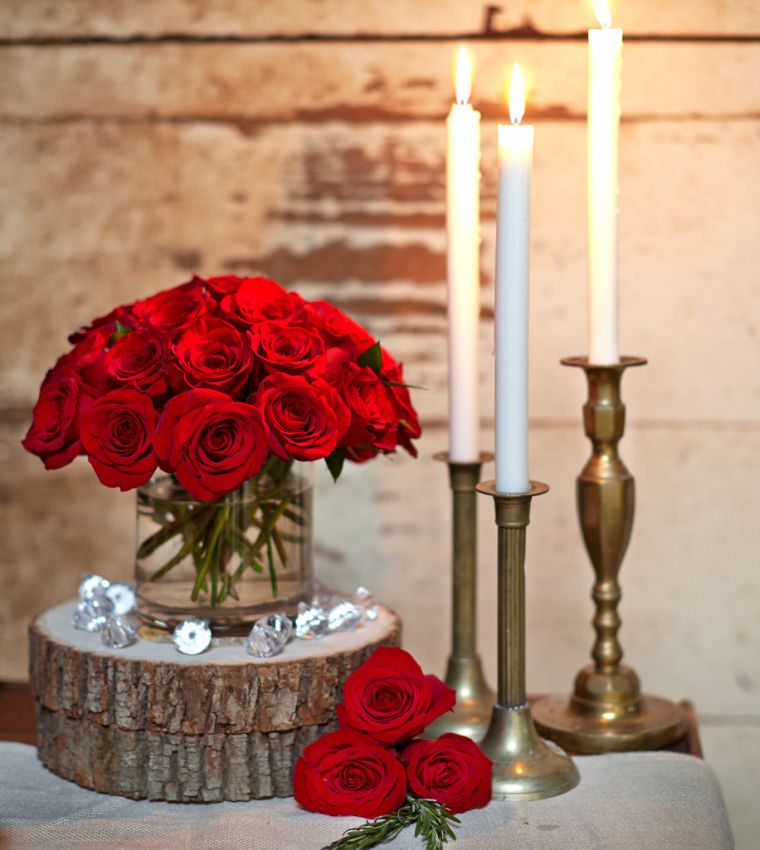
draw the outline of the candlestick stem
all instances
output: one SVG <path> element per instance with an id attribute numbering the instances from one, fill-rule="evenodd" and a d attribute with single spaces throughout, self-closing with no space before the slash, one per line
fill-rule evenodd
<path id="1" fill-rule="evenodd" d="M 539 482 L 530 482 L 530 491 L 514 495 L 497 492 L 493 480 L 478 486 L 478 491 L 494 498 L 498 534 L 498 658 L 499 670 L 497 702 L 493 709 L 488 731 L 480 745 L 481 749 L 493 762 L 492 786 L 494 798 L 514 800 L 531 800 L 555 796 L 573 788 L 579 782 L 579 775 L 572 761 L 561 751 L 538 737 L 526 699 L 526 655 L 525 578 L 526 530 L 529 523 L 531 499 L 548 491 L 548 486 Z"/>
<path id="2" fill-rule="evenodd" d="M 495 696 L 485 679 L 476 646 L 477 621 L 477 503 L 476 485 L 480 479 L 482 463 L 492 460 L 494 455 L 483 452 L 477 461 L 469 463 L 451 461 L 447 453 L 436 454 L 435 459 L 448 464 L 450 486 L 452 497 L 452 618 L 451 651 L 448 661 L 445 682 L 458 693 L 455 709 L 437 720 L 426 729 L 424 737 L 435 738 L 447 732 L 454 732 L 476 740 L 482 738 L 487 728 Z"/>
<path id="3" fill-rule="evenodd" d="M 661 698 L 642 695 L 638 677 L 632 669 L 622 664 L 623 650 L 618 637 L 621 621 L 618 611 L 621 593 L 618 575 L 631 536 L 635 502 L 635 481 L 618 454 L 618 446 L 625 429 L 625 407 L 621 399 L 620 386 L 624 369 L 645 364 L 645 359 L 628 357 L 613 365 L 591 365 L 586 358 L 567 358 L 562 364 L 584 368 L 588 384 L 588 399 L 583 408 L 584 431 L 592 443 L 592 454 L 577 479 L 577 506 L 582 536 L 594 570 L 595 578 L 592 593 L 595 609 L 593 623 L 595 638 L 591 653 L 593 664 L 585 667 L 577 674 L 571 698 L 551 697 L 541 701 L 534 707 L 536 723 L 541 733 L 572 751 L 590 753 L 665 747 L 683 737 L 687 728 L 687 718 L 682 707 Z"/>

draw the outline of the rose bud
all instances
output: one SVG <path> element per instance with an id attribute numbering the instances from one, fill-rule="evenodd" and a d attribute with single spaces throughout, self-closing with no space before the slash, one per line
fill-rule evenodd
<path id="1" fill-rule="evenodd" d="M 153 396 L 160 396 L 167 392 L 168 387 L 165 375 L 165 359 L 166 351 L 162 335 L 155 332 L 132 331 L 120 337 L 107 352 L 104 359 L 105 371 L 110 384 L 134 388 Z"/>
<path id="2" fill-rule="evenodd" d="M 289 293 L 275 281 L 262 277 L 246 278 L 234 292 L 223 297 L 221 303 L 221 309 L 228 319 L 243 327 L 249 327 L 268 320 L 292 320 L 300 315 L 304 309 L 303 299 L 295 293 Z"/>
<path id="3" fill-rule="evenodd" d="M 492 763 L 472 740 L 454 733 L 447 733 L 432 741 L 422 740 L 412 742 L 402 751 L 402 759 L 406 764 L 410 790 L 419 797 L 433 800 L 443 805 L 453 814 L 483 807 L 490 801 L 492 792 Z"/>
<path id="4" fill-rule="evenodd" d="M 425 674 L 411 655 L 402 649 L 391 647 L 379 647 L 364 664 L 350 675 L 344 686 L 343 703 L 337 706 L 337 713 L 340 724 L 371 735 L 383 744 L 392 745 L 409 741 L 424 730 L 429 724 L 454 706 L 456 693 L 435 676 Z"/>
<path id="5" fill-rule="evenodd" d="M 405 802 L 407 785 L 404 766 L 395 751 L 383 747 L 370 737 L 350 730 L 339 730 L 328 734 L 308 746 L 295 766 L 293 780 L 294 796 L 297 802 L 309 811 L 336 816 L 358 816 L 370 819 L 393 812 Z"/>

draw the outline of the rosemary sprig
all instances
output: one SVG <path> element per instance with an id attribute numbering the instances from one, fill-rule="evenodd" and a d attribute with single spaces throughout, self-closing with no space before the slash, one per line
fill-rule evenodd
<path id="1" fill-rule="evenodd" d="M 444 806 L 432 800 L 417 798 L 408 794 L 406 803 L 394 812 L 347 831 L 338 839 L 321 850 L 368 850 L 382 843 L 392 841 L 404 827 L 415 824 L 415 836 L 424 840 L 426 850 L 439 850 L 450 840 L 457 840 L 452 825 L 460 822 L 458 818 L 450 813 Z"/>

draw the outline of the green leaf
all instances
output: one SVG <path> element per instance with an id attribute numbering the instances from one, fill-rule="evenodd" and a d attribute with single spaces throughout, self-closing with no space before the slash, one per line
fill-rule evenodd
<path id="1" fill-rule="evenodd" d="M 382 354 L 380 342 L 378 341 L 361 353 L 358 358 L 358 364 L 363 367 L 368 367 L 378 375 L 382 367 Z"/>
<path id="2" fill-rule="evenodd" d="M 389 387 L 400 387 L 410 389 L 421 390 L 425 391 L 428 389 L 425 387 L 400 382 L 392 381 L 383 381 L 384 386 Z"/>
<path id="3" fill-rule="evenodd" d="M 326 464 L 335 482 L 337 481 L 342 471 L 345 459 L 345 450 L 341 448 L 336 448 L 329 456 L 325 458 Z"/>
<path id="4" fill-rule="evenodd" d="M 109 345 L 112 345 L 122 337 L 130 332 L 131 329 L 123 325 L 117 320 L 116 323 L 116 330 L 112 334 L 109 341 Z"/>

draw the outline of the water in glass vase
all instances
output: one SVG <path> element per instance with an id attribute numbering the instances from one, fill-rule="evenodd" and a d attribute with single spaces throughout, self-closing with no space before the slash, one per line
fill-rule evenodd
<path id="1" fill-rule="evenodd" d="M 239 489 L 214 502 L 195 501 L 170 475 L 157 478 L 137 490 L 137 552 L 136 561 L 137 609 L 143 621 L 169 629 L 186 618 L 198 617 L 208 619 L 215 631 L 241 630 L 269 611 L 295 613 L 298 602 L 310 598 L 313 590 L 312 546 L 312 485 L 310 464 L 274 462 L 267 471 L 245 483 Z"/>

